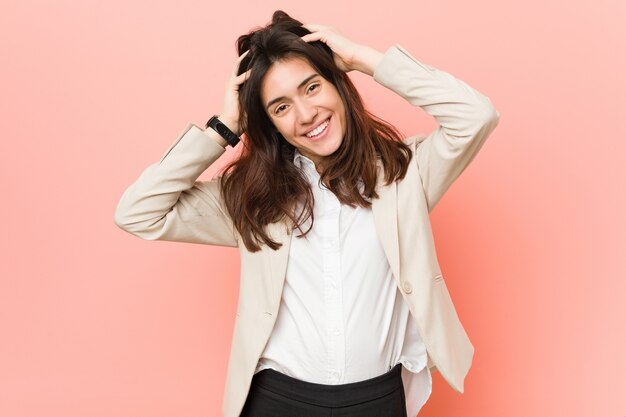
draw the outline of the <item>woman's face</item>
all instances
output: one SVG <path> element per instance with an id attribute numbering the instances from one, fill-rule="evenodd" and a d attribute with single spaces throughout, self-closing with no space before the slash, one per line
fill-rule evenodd
<path id="1" fill-rule="evenodd" d="M 333 153 L 339 148 L 346 131 L 346 116 L 345 107 L 335 86 L 319 74 L 304 58 L 291 57 L 284 60 L 274 62 L 263 78 L 261 85 L 261 100 L 270 119 L 274 125 L 287 141 L 296 147 L 303 155 L 308 157 L 318 166 L 323 158 Z"/>

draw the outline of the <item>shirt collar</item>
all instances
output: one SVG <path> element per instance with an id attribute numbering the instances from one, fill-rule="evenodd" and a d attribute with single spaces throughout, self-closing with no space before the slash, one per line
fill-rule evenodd
<path id="1" fill-rule="evenodd" d="M 315 165 L 313 161 L 309 158 L 300 153 L 298 149 L 296 148 L 294 152 L 294 155 L 293 162 L 296 167 L 300 169 L 308 168 L 312 167 L 315 171 Z"/>
<path id="2" fill-rule="evenodd" d="M 304 175 L 304 176 L 312 186 L 317 185 L 321 188 L 326 186 L 322 185 L 320 176 L 317 170 L 314 162 L 309 158 L 304 155 L 296 148 L 294 154 L 293 162 L 296 168 L 300 170 Z"/>
<path id="3" fill-rule="evenodd" d="M 314 163 L 311 159 L 301 154 L 297 148 L 295 148 L 293 162 L 295 166 L 299 169 L 303 171 L 307 174 L 306 176 L 311 184 L 317 183 L 320 187 L 327 188 L 321 183 L 319 174 Z M 362 179 L 363 178 L 359 178 L 357 186 L 360 192 L 362 193 L 364 189 L 364 183 Z"/>

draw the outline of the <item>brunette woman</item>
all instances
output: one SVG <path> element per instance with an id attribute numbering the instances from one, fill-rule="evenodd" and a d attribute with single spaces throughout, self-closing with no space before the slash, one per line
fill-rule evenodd
<path id="1" fill-rule="evenodd" d="M 393 417 L 415 416 L 431 394 L 431 371 L 438 370 L 455 391 L 463 392 L 463 383 L 475 351 L 458 319 L 437 260 L 428 214 L 475 156 L 498 123 L 499 115 L 488 98 L 453 76 L 418 60 L 397 43 L 384 53 L 345 37 L 336 29 L 316 24 L 304 24 L 277 10 L 270 24 L 241 36 L 237 42 L 238 58 L 226 89 L 223 108 L 202 128 L 189 123 L 159 161 L 147 167 L 122 196 L 115 212 L 116 225 L 143 239 L 177 241 L 237 247 L 241 256 L 240 291 L 222 409 L 225 417 L 284 417 L 323 416 Z M 347 73 L 361 71 L 435 118 L 439 126 L 430 133 L 404 137 L 395 127 L 370 113 Z M 212 181 L 197 181 L 198 176 L 224 153 L 226 145 L 242 147 L 240 154 Z"/>

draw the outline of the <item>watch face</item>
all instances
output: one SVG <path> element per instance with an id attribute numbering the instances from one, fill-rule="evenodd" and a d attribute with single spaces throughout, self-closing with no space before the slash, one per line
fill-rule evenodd
<path id="1" fill-rule="evenodd" d="M 213 116 L 207 123 L 207 128 L 210 127 L 214 129 L 221 136 L 227 141 L 229 145 L 234 146 L 239 142 L 239 137 L 235 133 L 231 132 L 229 128 L 218 119 L 218 116 Z"/>
<path id="2" fill-rule="evenodd" d="M 216 127 L 218 131 L 221 135 L 227 135 L 228 133 L 228 128 L 223 124 L 218 122 L 216 125 Z"/>

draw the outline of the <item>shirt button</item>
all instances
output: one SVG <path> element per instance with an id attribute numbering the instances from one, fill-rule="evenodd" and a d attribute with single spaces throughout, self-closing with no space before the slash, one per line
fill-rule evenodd
<path id="1" fill-rule="evenodd" d="M 334 330 L 334 335 L 339 335 L 340 333 L 340 331 L 338 330 Z"/>
<path id="2" fill-rule="evenodd" d="M 404 292 L 408 294 L 412 292 L 412 286 L 409 281 L 405 281 L 402 285 Z"/>

